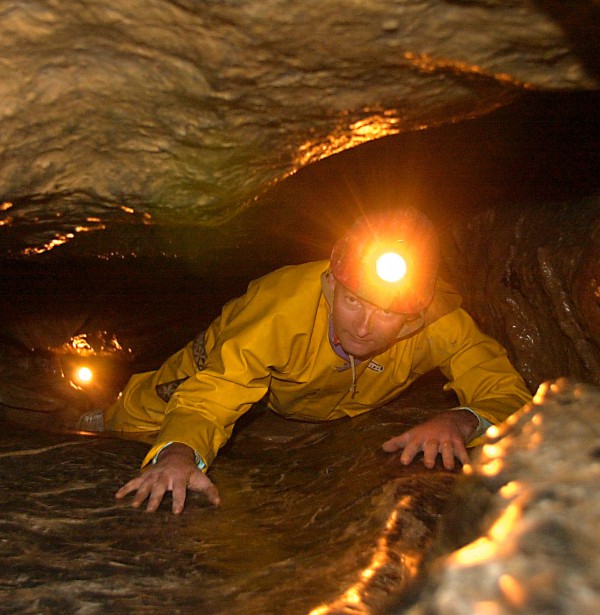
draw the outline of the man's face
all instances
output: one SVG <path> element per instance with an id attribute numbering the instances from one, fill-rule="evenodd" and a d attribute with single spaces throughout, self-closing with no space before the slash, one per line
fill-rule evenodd
<path id="1" fill-rule="evenodd" d="M 334 275 L 330 275 L 327 280 L 334 292 L 332 311 L 334 332 L 346 352 L 359 359 L 366 359 L 377 355 L 389 348 L 394 343 L 408 316 L 384 310 L 358 297 L 335 279 Z"/>

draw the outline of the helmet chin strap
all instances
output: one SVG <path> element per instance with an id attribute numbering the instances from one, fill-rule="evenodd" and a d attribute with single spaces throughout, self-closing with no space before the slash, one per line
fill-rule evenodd
<path id="1" fill-rule="evenodd" d="M 344 360 L 346 360 L 333 345 L 335 344 L 340 346 L 340 347 L 348 358 L 346 363 L 349 363 L 352 375 L 352 383 L 350 389 L 352 398 L 357 392 L 357 378 L 356 365 L 357 359 L 350 353 L 341 347 L 340 341 L 337 337 L 333 328 L 333 292 L 327 281 L 325 272 L 322 276 L 322 281 L 323 291 L 330 307 L 329 312 L 330 343 L 337 355 Z M 336 368 L 341 371 L 347 369 L 347 365 L 341 368 Z M 329 289 L 329 298 L 326 292 L 326 288 Z"/>

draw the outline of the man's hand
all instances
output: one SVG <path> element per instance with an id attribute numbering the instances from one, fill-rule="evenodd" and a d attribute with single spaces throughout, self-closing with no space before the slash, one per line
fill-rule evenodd
<path id="1" fill-rule="evenodd" d="M 411 463 L 416 455 L 422 451 L 424 455 L 423 464 L 428 468 L 432 468 L 435 464 L 437 455 L 441 454 L 444 467 L 452 471 L 455 465 L 455 457 L 459 459 L 462 464 L 469 463 L 469 457 L 465 444 L 474 432 L 478 424 L 477 417 L 467 410 L 457 410 L 442 413 L 423 423 L 385 442 L 382 447 L 385 452 L 395 452 L 404 448 L 400 460 L 402 464 L 407 465 Z"/>
<path id="2" fill-rule="evenodd" d="M 147 467 L 140 476 L 130 481 L 120 488 L 115 495 L 116 499 L 121 499 L 133 491 L 137 491 L 131 505 L 138 508 L 148 496 L 147 512 L 153 512 L 157 510 L 166 492 L 172 491 L 172 512 L 178 514 L 183 511 L 186 497 L 187 489 L 204 492 L 210 502 L 216 506 L 220 505 L 220 497 L 217 489 L 209 478 L 196 467 L 194 452 L 190 447 L 180 443 L 172 443 L 160 453 L 156 464 Z"/>

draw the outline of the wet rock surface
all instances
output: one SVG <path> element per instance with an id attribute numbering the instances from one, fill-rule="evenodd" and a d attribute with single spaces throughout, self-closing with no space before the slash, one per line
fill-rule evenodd
<path id="1" fill-rule="evenodd" d="M 600 197 L 592 196 L 579 202 L 530 205 L 526 207 L 506 207 L 501 215 L 493 207 L 474 212 L 470 219 L 460 220 L 444 237 L 447 247 L 446 258 L 449 274 L 465 299 L 465 307 L 477 316 L 478 323 L 484 330 L 504 344 L 515 366 L 533 392 L 546 380 L 568 375 L 583 382 L 600 385 L 600 347 L 595 333 L 600 322 L 600 293 L 598 236 L 600 229 Z"/>
<path id="2" fill-rule="evenodd" d="M 532 404 L 525 407 L 492 433 L 448 502 L 448 509 L 426 567 L 430 573 L 413 608 L 404 604 L 391 612 L 415 615 L 464 615 L 481 612 L 505 615 L 520 613 L 545 615 L 549 613 L 592 615 L 600 611 L 600 568 L 598 528 L 600 521 L 600 392 L 598 388 L 562 379 L 541 387 Z"/>
<path id="3" fill-rule="evenodd" d="M 418 462 L 407 468 L 379 449 L 382 442 L 440 408 L 452 405 L 440 392 L 441 382 L 434 378 L 394 405 L 351 420 L 322 424 L 293 423 L 256 407 L 210 470 L 224 501 L 218 510 L 207 504 L 201 496 L 192 494 L 181 517 L 171 515 L 168 500 L 155 515 L 114 500 L 115 488 L 135 475 L 146 444 L 113 438 L 28 430 L 3 421 L 0 449 L 0 501 L 2 533 L 0 555 L 3 565 L 0 593 L 3 613 L 66 613 L 152 612 L 253 614 L 276 613 L 334 613 L 379 612 L 393 594 L 405 588 L 415 574 L 457 474 L 438 468 L 429 472 Z"/>
<path id="4" fill-rule="evenodd" d="M 10 0 L 0 6 L 0 78 L 4 86 L 0 107 L 0 182 L 2 186 L 0 222 L 17 229 L 23 241 L 4 246 L 3 253 L 25 256 L 46 252 L 84 235 L 102 236 L 105 230 L 113 231 L 109 245 L 96 245 L 98 253 L 123 255 L 156 249 L 151 240 L 132 247 L 137 227 L 186 223 L 211 230 L 252 204 L 257 194 L 307 164 L 378 138 L 476 117 L 506 104 L 529 90 L 598 89 L 598 6 L 590 0 L 571 3 L 481 0 L 450 2 L 443 0 L 307 0 L 290 4 L 278 0 L 209 2 L 156 0 L 107 0 L 100 4 L 62 0 L 40 3 Z M 218 233 L 207 234 L 213 245 L 220 244 Z"/>

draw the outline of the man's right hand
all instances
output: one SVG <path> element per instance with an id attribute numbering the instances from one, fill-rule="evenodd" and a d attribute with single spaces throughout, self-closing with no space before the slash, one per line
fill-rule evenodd
<path id="1" fill-rule="evenodd" d="M 220 497 L 217 489 L 209 478 L 197 468 L 193 449 L 181 443 L 173 443 L 161 451 L 155 464 L 146 467 L 139 477 L 133 479 L 120 488 L 115 495 L 116 499 L 121 499 L 131 492 L 137 491 L 131 505 L 137 508 L 148 498 L 147 512 L 153 512 L 157 510 L 166 492 L 172 491 L 172 512 L 177 515 L 183 511 L 187 493 L 187 489 L 204 492 L 209 501 L 217 507 L 220 503 Z"/>

